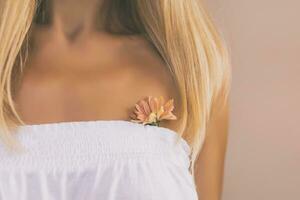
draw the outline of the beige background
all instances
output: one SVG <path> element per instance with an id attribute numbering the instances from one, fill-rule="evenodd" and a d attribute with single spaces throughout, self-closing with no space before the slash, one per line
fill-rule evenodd
<path id="1" fill-rule="evenodd" d="M 209 0 L 208 3 L 217 22 L 221 27 L 230 46 L 233 62 L 233 81 L 231 97 L 231 123 L 225 172 L 225 182 L 223 196 L 225 200 L 300 200 L 300 63 L 300 1 L 282 0 Z"/>

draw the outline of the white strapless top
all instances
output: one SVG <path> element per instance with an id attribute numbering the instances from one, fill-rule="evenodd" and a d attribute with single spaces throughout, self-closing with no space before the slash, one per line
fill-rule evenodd
<path id="1" fill-rule="evenodd" d="M 189 156 L 191 149 L 187 142 L 174 131 L 167 128 L 138 124 L 130 121 L 115 120 L 67 122 L 20 126 L 17 132 L 17 138 L 26 149 L 21 153 L 15 153 L 9 152 L 0 144 L 0 200 L 194 200 L 198 199 L 194 181 L 189 171 Z"/>

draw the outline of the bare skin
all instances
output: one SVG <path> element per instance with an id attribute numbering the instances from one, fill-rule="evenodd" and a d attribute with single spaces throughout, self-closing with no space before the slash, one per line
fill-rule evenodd
<path id="1" fill-rule="evenodd" d="M 30 55 L 16 99 L 17 108 L 26 124 L 37 124 L 74 121 L 109 120 L 130 120 L 129 116 L 133 109 L 134 104 L 140 99 L 150 95 L 155 96 L 164 96 L 166 100 L 172 97 L 175 101 L 175 116 L 179 105 L 178 94 L 166 65 L 151 47 L 143 38 L 136 36 L 115 36 L 94 30 L 93 25 L 93 17 L 97 11 L 96 8 L 100 1 L 96 0 L 83 1 L 79 0 L 54 0 L 54 22 L 51 27 L 34 29 L 35 50 Z M 196 166 L 198 191 L 202 200 L 219 200 L 222 188 L 223 167 L 226 145 L 228 108 L 214 116 L 209 125 L 208 135 Z M 177 121 L 162 122 L 161 126 L 176 130 Z"/>
<path id="2" fill-rule="evenodd" d="M 202 150 L 195 164 L 195 171 L 196 179 L 197 191 L 201 200 L 219 200 L 222 198 L 223 182 L 225 155 L 227 147 L 228 130 L 229 118 L 229 106 L 227 102 L 224 107 L 220 108 L 219 103 L 215 103 L 215 112 L 212 114 L 210 122 L 209 122 L 205 140 Z"/>
<path id="3" fill-rule="evenodd" d="M 129 116 L 133 109 L 134 104 L 139 100 L 147 96 L 163 96 L 167 99 L 176 97 L 174 85 L 165 64 L 151 47 L 143 38 L 136 36 L 129 37 L 112 35 L 94 30 L 92 24 L 93 12 L 89 12 L 98 1 L 87 1 L 83 4 L 92 4 L 83 6 L 80 13 L 87 13 L 80 18 L 72 12 L 71 7 L 80 7 L 73 4 L 70 8 L 60 1 L 54 1 L 54 24 L 50 27 L 38 28 L 34 31 L 35 49 L 31 54 L 23 76 L 23 81 L 17 95 L 17 104 L 21 115 L 26 124 L 34 124 L 49 123 L 61 121 L 110 120 L 114 119 L 129 120 Z M 78 25 L 82 28 L 75 39 L 69 40 L 68 36 L 72 29 L 77 29 Z M 165 124 L 171 128 L 175 125 L 171 122 Z"/>

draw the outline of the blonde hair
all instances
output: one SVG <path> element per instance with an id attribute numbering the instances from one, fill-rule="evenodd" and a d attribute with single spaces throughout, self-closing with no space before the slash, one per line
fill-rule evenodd
<path id="1" fill-rule="evenodd" d="M 176 83 L 180 96 L 181 109 L 179 119 L 180 123 L 179 134 L 192 146 L 191 163 L 191 171 L 194 176 L 194 165 L 203 144 L 208 123 L 213 110 L 218 110 L 215 105 L 224 105 L 228 98 L 230 82 L 230 69 L 227 52 L 224 43 L 219 35 L 206 11 L 198 0 L 110 0 L 105 3 L 106 11 L 104 19 L 108 19 L 105 24 L 106 31 L 116 34 L 141 34 L 151 42 L 166 63 Z M 15 141 L 9 129 L 23 123 L 16 110 L 13 98 L 13 90 L 23 67 L 25 53 L 21 49 L 26 49 L 28 33 L 37 13 L 38 4 L 37 0 L 1 0 L 0 37 L 0 125 L 3 129 L 0 136 L 5 143 L 11 146 Z"/>

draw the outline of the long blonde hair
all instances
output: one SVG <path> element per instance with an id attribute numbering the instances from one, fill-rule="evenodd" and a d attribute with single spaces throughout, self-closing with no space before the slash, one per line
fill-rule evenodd
<path id="1" fill-rule="evenodd" d="M 228 98 L 231 74 L 227 51 L 221 38 L 199 0 L 108 0 L 106 4 L 106 30 L 115 34 L 141 34 L 151 42 L 166 63 L 172 76 L 176 82 L 180 96 L 181 105 L 179 121 L 180 125 L 178 132 L 192 147 L 191 160 L 191 171 L 194 176 L 194 165 L 203 144 L 208 123 L 214 107 L 216 103 L 224 105 Z M 0 135 L 4 143 L 11 147 L 15 140 L 10 130 L 19 124 L 23 123 L 16 110 L 13 97 L 13 91 L 19 79 L 26 56 L 27 39 L 35 17 L 41 8 L 37 0 L 0 0 L 0 7 L 0 78 L 0 126 L 3 130 Z"/>

